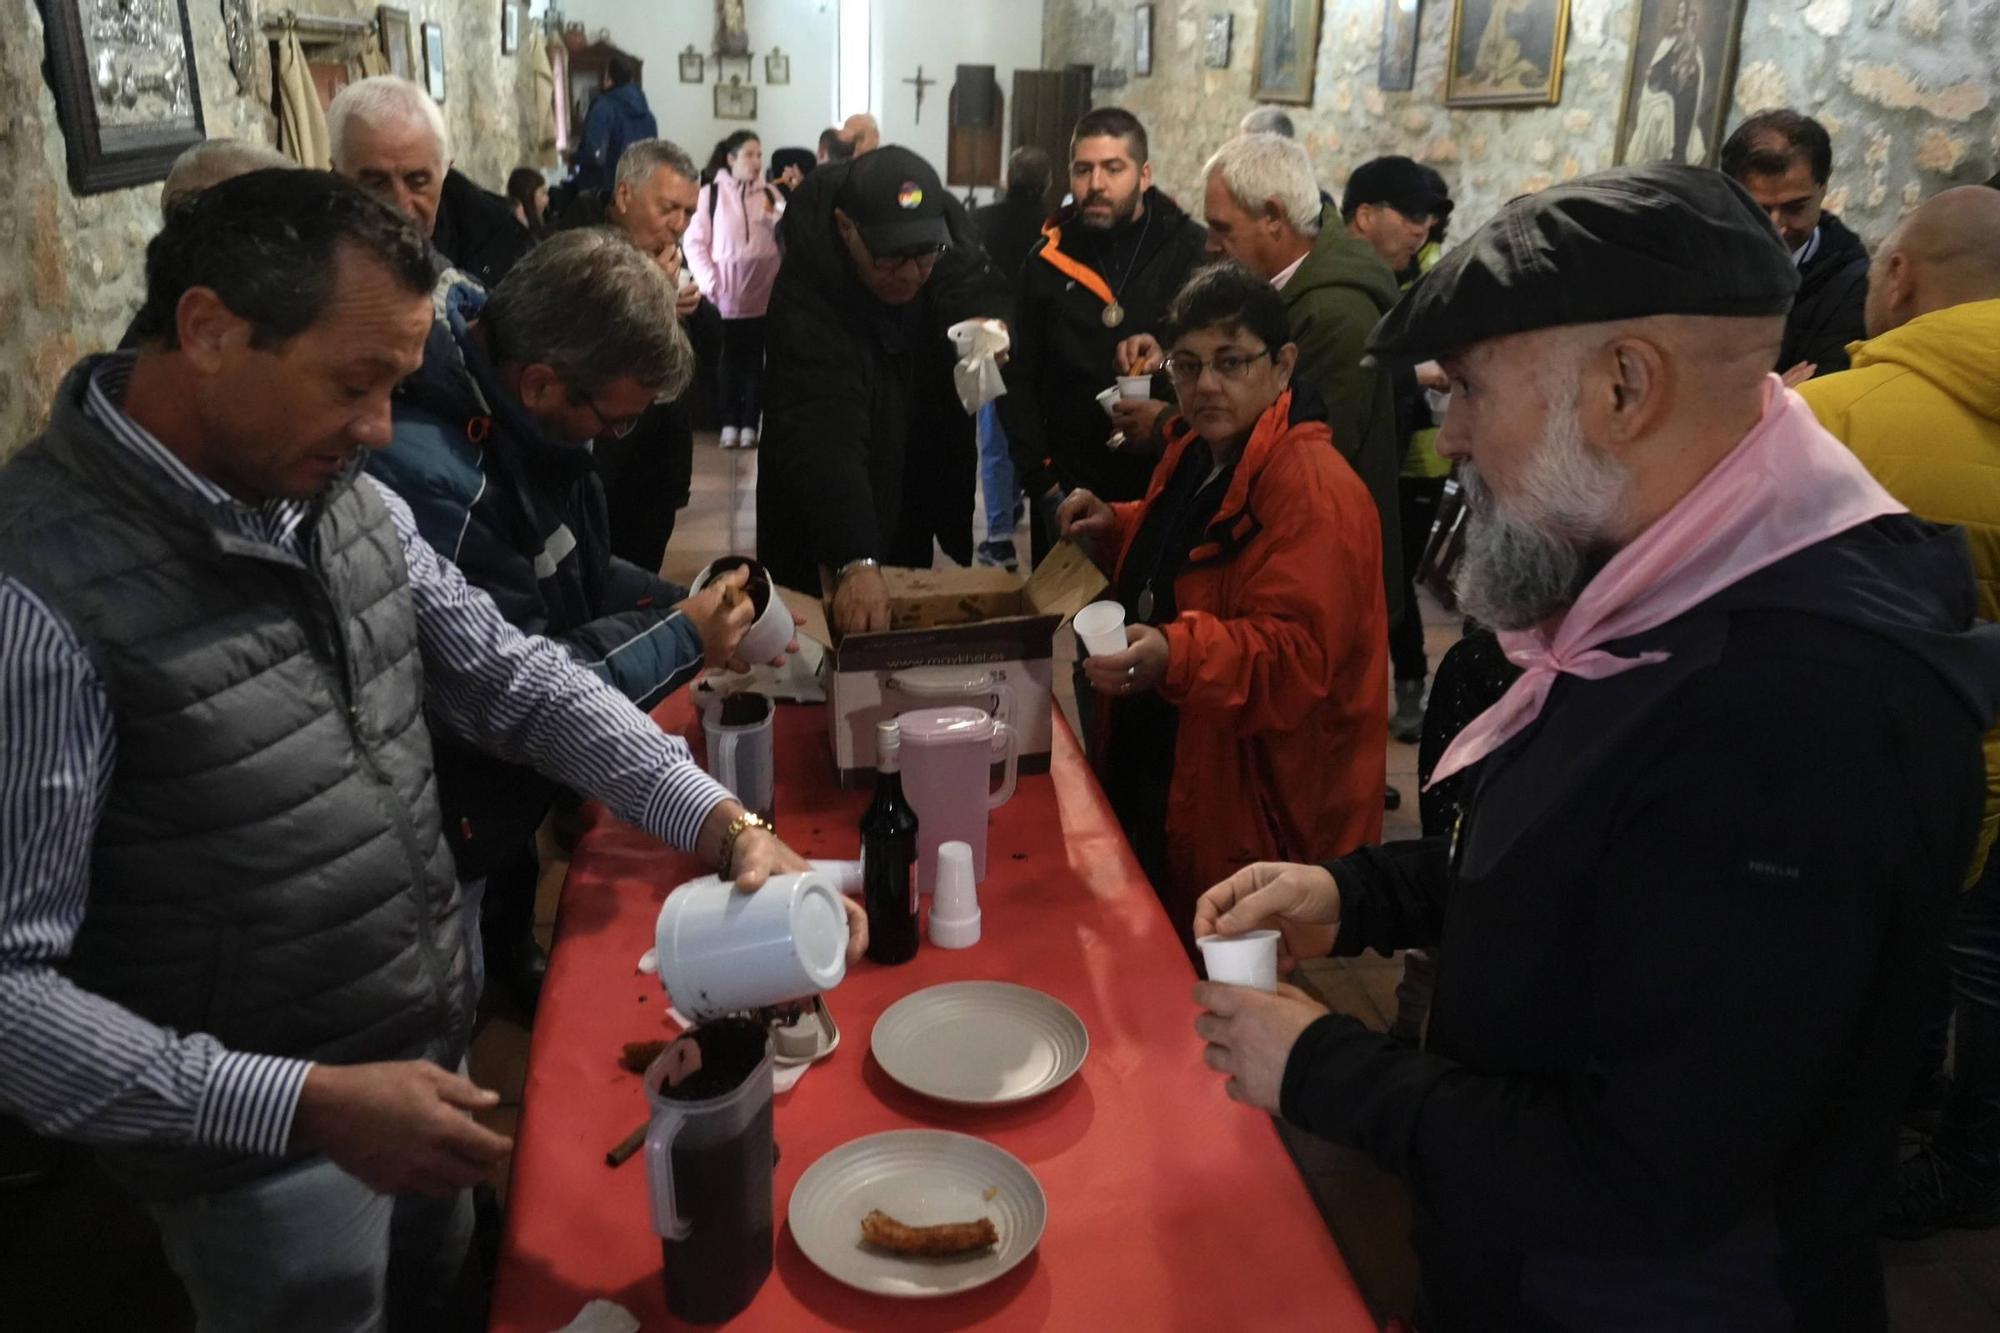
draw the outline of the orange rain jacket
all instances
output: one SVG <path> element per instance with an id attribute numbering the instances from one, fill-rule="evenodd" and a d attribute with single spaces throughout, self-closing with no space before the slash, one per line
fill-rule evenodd
<path id="1" fill-rule="evenodd" d="M 1256 860 L 1322 863 L 1380 839 L 1387 745 L 1387 633 L 1378 518 L 1368 489 L 1336 450 L 1316 402 L 1302 403 L 1290 389 L 1257 422 L 1214 520 L 1174 586 L 1179 616 L 1162 628 L 1171 652 L 1160 695 L 1179 710 L 1179 726 L 1167 810 L 1167 884 L 1157 886 L 1177 931 L 1190 935 L 1195 901 L 1205 889 Z M 1140 524 L 1196 435 L 1178 415 L 1165 424 L 1166 447 L 1144 500 L 1111 505 L 1120 567 Z M 1110 736 L 1108 707 L 1101 739 Z"/>

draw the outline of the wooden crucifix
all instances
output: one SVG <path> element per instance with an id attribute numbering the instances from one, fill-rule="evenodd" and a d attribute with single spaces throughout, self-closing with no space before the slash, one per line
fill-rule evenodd
<path id="1" fill-rule="evenodd" d="M 921 123 L 921 110 L 925 89 L 939 81 L 926 78 L 920 63 L 914 78 L 905 78 L 900 81 L 915 86 L 915 110 L 914 123 Z"/>

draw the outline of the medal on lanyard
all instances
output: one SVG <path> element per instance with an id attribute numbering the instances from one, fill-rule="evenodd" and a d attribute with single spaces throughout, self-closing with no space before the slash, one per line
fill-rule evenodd
<path id="1" fill-rule="evenodd" d="M 1135 604 L 1135 610 L 1140 623 L 1151 624 L 1155 601 L 1152 589 L 1149 585 L 1139 595 Z"/>
<path id="2" fill-rule="evenodd" d="M 1115 299 L 1105 305 L 1101 313 L 1100 318 L 1103 325 L 1108 328 L 1114 329 L 1120 326 L 1124 321 L 1125 313 L 1122 307 Z"/>

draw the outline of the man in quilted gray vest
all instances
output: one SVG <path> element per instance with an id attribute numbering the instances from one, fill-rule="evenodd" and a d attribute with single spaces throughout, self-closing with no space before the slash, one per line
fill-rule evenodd
<path id="1" fill-rule="evenodd" d="M 461 911 L 432 778 L 431 726 L 604 799 L 620 815 L 709 860 L 748 891 L 801 860 L 692 763 L 687 749 L 549 641 L 520 634 L 423 541 L 403 503 L 361 475 L 361 456 L 390 440 L 390 389 L 418 366 L 431 319 L 425 242 L 408 221 L 330 173 L 262 170 L 208 189 L 177 208 L 149 248 L 138 351 L 85 359 L 60 387 L 48 429 L 0 469 L 0 1105 L 40 1132 L 89 1143 L 152 1211 L 205 1330 L 446 1329 L 465 1286 L 468 1192 L 512 1147 L 469 1115 L 497 1099 L 459 1075 L 473 1017 Z"/>

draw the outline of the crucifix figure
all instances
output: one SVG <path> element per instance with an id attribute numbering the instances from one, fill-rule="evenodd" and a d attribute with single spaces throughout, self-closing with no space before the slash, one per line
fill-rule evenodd
<path id="1" fill-rule="evenodd" d="M 915 110 L 914 123 L 921 123 L 921 110 L 925 89 L 939 81 L 925 78 L 920 63 L 915 77 L 902 79 L 901 81 L 915 86 Z"/>

